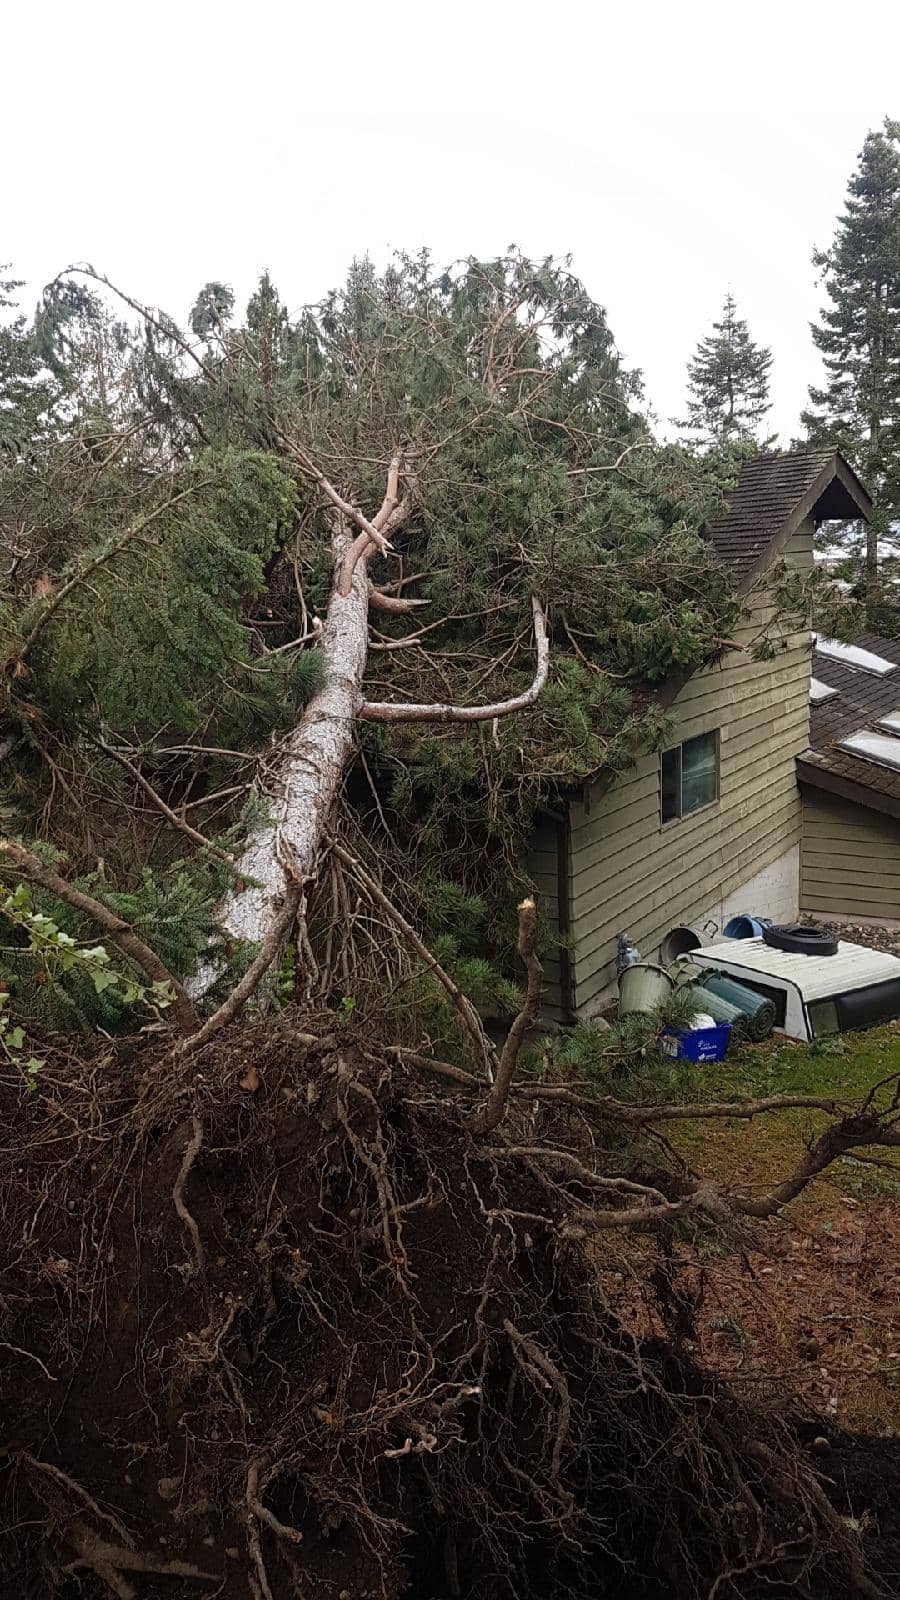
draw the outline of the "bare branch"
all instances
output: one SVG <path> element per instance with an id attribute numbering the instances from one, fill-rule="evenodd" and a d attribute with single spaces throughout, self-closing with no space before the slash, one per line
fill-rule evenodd
<path id="1" fill-rule="evenodd" d="M 398 448 L 393 454 L 389 466 L 386 492 L 381 506 L 372 521 L 371 532 L 364 529 L 350 545 L 345 556 L 338 582 L 339 593 L 344 597 L 350 593 L 353 573 L 359 560 L 367 557 L 370 548 L 373 544 L 385 554 L 388 544 L 382 532 L 398 505 L 398 490 L 402 451 Z"/>
<path id="2" fill-rule="evenodd" d="M 369 592 L 369 608 L 387 613 L 401 615 L 426 606 L 430 603 L 427 599 L 408 599 L 398 596 L 394 596 L 374 587 L 370 583 Z"/>
<path id="3" fill-rule="evenodd" d="M 175 979 L 155 953 L 140 938 L 129 924 L 96 899 L 76 888 L 49 868 L 28 850 L 8 840 L 0 840 L 0 873 L 7 862 L 21 875 L 45 888 L 74 909 L 93 920 L 103 932 L 127 958 L 135 962 L 153 984 L 160 983 L 169 986 L 174 996 L 170 1009 L 173 1018 L 183 1032 L 188 1033 L 197 1026 L 196 1012 L 182 985 Z"/>
<path id="4" fill-rule="evenodd" d="M 205 1044 L 234 1018 L 259 987 L 270 968 L 279 956 L 287 935 L 300 907 L 302 892 L 298 882 L 289 879 L 281 912 L 272 923 L 252 964 L 228 997 L 198 1030 L 180 1042 L 176 1049 L 179 1056 L 192 1053 Z"/>
<path id="5" fill-rule="evenodd" d="M 480 1111 L 475 1117 L 475 1129 L 481 1133 L 487 1133 L 496 1128 L 505 1115 L 512 1078 L 526 1031 L 537 1015 L 540 1003 L 543 979 L 543 968 L 535 952 L 536 909 L 534 899 L 528 896 L 518 907 L 518 952 L 527 972 L 527 988 L 524 1004 L 516 1016 L 504 1043 L 495 1080 Z"/>
<path id="6" fill-rule="evenodd" d="M 331 850 L 355 876 L 367 892 L 402 932 L 420 958 L 446 991 L 475 1050 L 476 1056 L 490 1072 L 493 1049 L 484 1031 L 477 1013 L 469 1000 L 429 950 L 412 926 L 354 855 L 339 840 L 331 839 Z"/>
<path id="7" fill-rule="evenodd" d="M 334 507 L 349 521 L 359 528 L 382 553 L 387 553 L 390 546 L 380 529 L 357 508 L 344 498 L 317 466 L 304 448 L 282 432 L 281 436 L 289 452 L 300 466 L 302 471 L 316 483 Z"/>
<path id="8" fill-rule="evenodd" d="M 173 811 L 139 770 L 124 754 L 108 744 L 98 736 L 93 736 L 92 740 L 105 754 L 124 768 L 156 807 L 172 826 L 194 842 L 228 864 L 233 866 L 233 857 L 207 838 Z"/>
<path id="9" fill-rule="evenodd" d="M 365 701 L 359 714 L 364 720 L 390 722 L 456 722 L 469 723 L 497 719 L 530 707 L 536 702 L 546 683 L 549 669 L 549 640 L 544 612 L 536 596 L 531 596 L 537 658 L 535 674 L 530 686 L 519 695 L 493 704 L 468 707 L 445 704 L 399 704 Z"/>
<path id="10" fill-rule="evenodd" d="M 586 475 L 602 474 L 617 471 L 625 460 L 634 450 L 651 448 L 655 448 L 655 441 L 650 440 L 636 442 L 625 448 L 614 462 L 610 464 L 590 467 L 571 469 L 567 472 L 567 476 L 572 477 Z"/>

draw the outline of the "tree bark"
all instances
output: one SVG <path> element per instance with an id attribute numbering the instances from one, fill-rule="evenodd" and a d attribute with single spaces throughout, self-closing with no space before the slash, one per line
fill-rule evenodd
<path id="1" fill-rule="evenodd" d="M 264 796 L 270 816 L 254 833 L 236 865 L 237 883 L 222 902 L 219 919 L 225 934 L 234 940 L 263 943 L 278 921 L 291 885 L 303 884 L 314 876 L 323 835 L 353 745 L 355 724 L 362 704 L 362 682 L 367 656 L 368 610 L 367 562 L 361 559 L 353 570 L 348 594 L 340 594 L 339 576 L 352 542 L 343 515 L 336 515 L 332 540 L 333 584 L 320 644 L 326 669 L 323 685 L 304 710 L 295 730 L 288 736 Z M 204 962 L 187 988 L 195 998 L 205 994 L 222 969 L 214 962 Z"/>

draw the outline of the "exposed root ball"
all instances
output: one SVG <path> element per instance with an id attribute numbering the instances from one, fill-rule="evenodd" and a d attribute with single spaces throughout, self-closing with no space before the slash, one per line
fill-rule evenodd
<path id="1" fill-rule="evenodd" d="M 486 1155 L 467 1115 L 442 1092 L 357 1042 L 310 1039 L 287 1017 L 221 1037 L 177 1076 L 158 1045 L 111 1048 L 82 1060 L 52 1054 L 31 1095 L 10 1072 L 2 1086 L 2 1441 L 8 1449 L 2 1595 L 305 1597 L 589 1597 L 606 1599 L 876 1594 L 857 1549 L 781 1423 L 740 1408 L 664 1346 L 637 1348 L 602 1310 L 581 1244 L 563 1236 L 563 1203 L 526 1161 L 504 1158 L 496 1130 Z"/>

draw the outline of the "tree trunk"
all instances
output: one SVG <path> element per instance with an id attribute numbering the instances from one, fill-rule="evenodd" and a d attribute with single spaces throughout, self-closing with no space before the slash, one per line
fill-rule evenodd
<path id="1" fill-rule="evenodd" d="M 875 615 L 878 593 L 878 546 L 880 526 L 880 515 L 877 507 L 866 526 L 866 570 L 865 583 L 867 618 L 868 626 L 875 631 Z M 870 458 L 877 454 L 879 444 L 880 424 L 876 417 L 870 417 L 869 434 L 869 450 Z"/>
<path id="2" fill-rule="evenodd" d="M 237 885 L 222 902 L 219 918 L 224 932 L 230 939 L 262 943 L 278 921 L 290 882 L 302 884 L 314 876 L 323 834 L 353 745 L 354 725 L 360 711 L 368 640 L 368 589 L 367 562 L 357 563 L 346 596 L 339 593 L 339 573 L 352 542 L 344 518 L 337 516 L 332 540 L 333 584 L 320 644 L 325 666 L 324 684 L 307 706 L 295 729 L 285 742 L 263 795 L 270 815 L 252 835 L 236 867 Z M 203 996 L 221 970 L 212 962 L 203 963 L 188 987 L 193 997 Z"/>

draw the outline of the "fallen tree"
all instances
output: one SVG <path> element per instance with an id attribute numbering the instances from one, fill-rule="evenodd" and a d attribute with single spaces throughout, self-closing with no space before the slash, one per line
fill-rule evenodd
<path id="1" fill-rule="evenodd" d="M 41 472 L 24 459 L 0 477 L 0 514 L 30 530 L 4 584 L 0 628 L 5 635 L 4 776 L 17 831 L 65 850 L 69 874 L 101 873 L 116 892 L 133 890 L 136 864 L 154 874 L 177 869 L 219 891 L 204 950 L 199 928 L 167 965 L 195 1002 L 219 1001 L 228 978 L 244 978 L 263 944 L 275 963 L 291 938 L 298 980 L 357 998 L 359 950 L 317 941 L 309 905 L 322 885 L 325 832 L 342 837 L 427 937 L 439 901 L 461 896 L 482 922 L 468 955 L 508 966 L 515 903 L 525 888 L 520 851 L 535 806 L 604 765 L 624 764 L 662 725 L 644 690 L 673 667 L 703 662 L 729 638 L 737 602 L 700 535 L 737 463 L 655 447 L 639 409 L 639 382 L 619 362 L 603 313 L 563 264 L 512 257 L 437 274 L 426 260 L 402 260 L 381 278 L 361 262 L 342 291 L 292 323 L 266 278 L 237 328 L 224 285 L 207 285 L 192 314 L 193 337 L 116 289 L 140 323 L 133 331 L 111 327 L 102 296 L 114 292 L 92 269 L 70 270 L 47 290 L 34 338 L 74 411 L 42 444 Z M 203 827 L 182 806 L 205 807 L 226 796 Z"/>
<path id="2" fill-rule="evenodd" d="M 0 513 L 20 531 L 3 584 L 3 917 L 11 930 L 0 968 L 27 1026 L 105 1030 L 76 1048 L 45 1037 L 23 1072 L 23 1042 L 0 1006 L 4 1287 L 2 1346 L 12 1363 L 3 1416 L 11 1489 L 7 1569 L 27 1592 L 64 1594 L 70 1577 L 123 1597 L 187 1588 L 273 1600 L 298 1592 L 464 1595 L 485 1600 L 533 1594 L 743 1596 L 876 1594 L 858 1542 L 782 1427 L 715 1388 L 676 1343 L 636 1346 L 595 1299 L 592 1254 L 600 1238 L 702 1226 L 741 1250 L 766 1241 L 766 1223 L 846 1150 L 898 1143 L 895 1084 L 859 1107 L 804 1100 L 830 1120 L 798 1167 L 759 1198 L 672 1166 L 660 1129 L 698 1108 L 626 1102 L 548 1058 L 519 1072 L 540 996 L 539 923 L 521 871 L 521 846 L 535 805 L 660 736 L 646 686 L 725 647 L 737 604 L 699 534 L 735 463 L 654 447 L 599 309 L 563 266 L 512 258 L 441 275 L 408 260 L 380 279 L 362 263 L 343 292 L 292 323 L 266 279 L 236 329 L 224 285 L 208 285 L 193 312 L 193 339 L 126 297 L 141 330 L 113 338 L 97 301 L 64 278 L 48 294 L 39 329 L 44 362 L 64 385 L 64 424 L 0 476 Z M 487 1038 L 477 1002 L 486 992 L 512 1019 L 502 1047 Z M 754 1117 L 800 1102 L 779 1098 L 704 1112 Z M 508 981 L 516 900 L 524 994 Z M 125 965 L 116 978 L 91 943 L 98 928 Z M 71 375 L 103 353 L 103 391 Z M 249 1001 L 270 1007 L 265 1021 L 236 1022 Z M 35 1385 L 22 1407 L 19 1362 Z"/>

